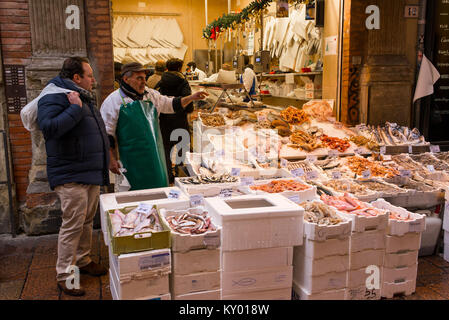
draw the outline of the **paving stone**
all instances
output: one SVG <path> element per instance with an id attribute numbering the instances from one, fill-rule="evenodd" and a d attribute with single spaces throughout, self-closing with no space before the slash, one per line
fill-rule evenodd
<path id="1" fill-rule="evenodd" d="M 59 300 L 59 290 L 57 286 L 56 277 L 56 272 L 55 268 L 47 268 L 45 269 L 30 270 L 26 281 L 24 289 L 21 296 L 21 299 L 28 300 L 33 300 L 37 299 L 42 300 Z"/>
<path id="2" fill-rule="evenodd" d="M 444 298 L 440 295 L 431 289 L 427 287 L 418 287 L 417 286 L 416 291 L 413 295 L 404 297 L 404 300 L 444 300 Z"/>
<path id="3" fill-rule="evenodd" d="M 444 270 L 436 266 L 428 260 L 426 259 L 419 259 L 418 262 L 418 275 L 426 275 L 424 276 L 431 275 L 437 275 L 444 274 Z"/>
<path id="4" fill-rule="evenodd" d="M 17 280 L 5 282 L 0 282 L 0 300 L 18 300 L 20 297 L 25 280 L 23 279 L 21 280 Z"/>
<path id="5" fill-rule="evenodd" d="M 430 262 L 436 266 L 439 267 L 445 267 L 443 268 L 449 267 L 449 262 L 445 261 L 442 257 L 435 255 L 434 256 L 430 256 L 424 257 L 424 259 Z"/>
<path id="6" fill-rule="evenodd" d="M 31 270 L 42 269 L 52 268 L 56 268 L 57 258 L 57 254 L 54 252 L 46 254 L 39 254 L 35 253 L 30 267 Z"/>
<path id="7" fill-rule="evenodd" d="M 434 274 L 432 275 L 421 275 L 417 277 L 417 280 L 420 284 L 420 286 L 428 286 L 432 284 L 440 282 L 443 275 Z M 417 285 L 418 287 L 418 284 Z"/>
<path id="8" fill-rule="evenodd" d="M 444 275 L 440 277 L 440 280 L 433 283 L 428 286 L 428 288 L 429 288 L 441 295 L 444 299 L 449 299 L 449 275 Z"/>
<path id="9" fill-rule="evenodd" d="M 58 241 L 58 236 L 59 235 L 55 234 L 53 235 L 45 236 L 40 239 L 36 245 L 35 253 L 40 254 L 57 253 Z"/>
<path id="10" fill-rule="evenodd" d="M 110 275 L 103 275 L 105 276 L 101 276 L 101 299 L 104 300 L 113 300 L 110 289 L 109 276 Z"/>
<path id="11" fill-rule="evenodd" d="M 25 279 L 27 272 L 32 260 L 33 255 L 29 253 L 27 254 L 19 254 L 0 257 L 0 282 L 4 282 L 8 281 L 15 280 Z"/>

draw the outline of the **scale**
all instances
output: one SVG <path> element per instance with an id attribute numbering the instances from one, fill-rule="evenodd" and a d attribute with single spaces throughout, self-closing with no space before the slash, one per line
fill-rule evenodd
<path id="1" fill-rule="evenodd" d="M 214 83 L 200 83 L 199 86 L 202 87 L 216 89 L 220 89 L 223 91 L 222 92 L 218 99 L 212 108 L 211 107 L 210 113 L 213 113 L 217 105 L 224 96 L 227 95 L 231 102 L 234 104 L 234 103 L 229 94 L 227 91 L 230 90 L 243 89 L 247 98 L 249 98 L 250 101 L 253 108 L 255 108 L 254 102 L 253 101 L 243 84 L 238 83 L 234 84 Z"/>

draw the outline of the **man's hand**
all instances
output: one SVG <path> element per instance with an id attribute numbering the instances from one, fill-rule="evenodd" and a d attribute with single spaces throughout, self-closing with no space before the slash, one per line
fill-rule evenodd
<path id="1" fill-rule="evenodd" d="M 72 92 L 68 94 L 67 95 L 68 99 L 71 104 L 75 104 L 80 106 L 82 109 L 82 102 L 80 98 L 80 96 L 78 92 Z"/>
<path id="2" fill-rule="evenodd" d="M 116 160 L 113 158 L 111 158 L 110 161 L 109 169 L 112 173 L 120 175 L 121 173 L 119 169 L 120 169 L 120 165 L 117 160 Z"/>
<path id="3" fill-rule="evenodd" d="M 196 94 L 191 95 L 193 101 L 199 100 L 203 100 L 204 99 L 208 96 L 210 95 L 207 92 L 203 91 L 199 91 L 195 93 Z"/>

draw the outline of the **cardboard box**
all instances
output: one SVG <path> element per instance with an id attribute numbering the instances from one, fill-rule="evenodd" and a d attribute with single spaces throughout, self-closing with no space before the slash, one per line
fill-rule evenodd
<path id="1" fill-rule="evenodd" d="M 403 236 L 392 236 L 386 235 L 386 253 L 397 253 L 409 251 L 414 251 L 419 250 L 421 243 L 421 233 L 408 233 Z"/>
<path id="2" fill-rule="evenodd" d="M 351 288 L 347 288 L 346 291 L 345 300 L 380 300 L 381 298 L 381 289 L 368 289 L 367 290 L 366 285 L 360 285 L 362 286 Z"/>
<path id="3" fill-rule="evenodd" d="M 184 275 L 203 272 L 213 272 L 221 270 L 220 263 L 220 249 L 209 250 L 207 249 L 200 250 L 194 250 L 186 252 L 174 252 L 173 255 L 172 269 L 174 274 L 179 275 Z"/>
<path id="4" fill-rule="evenodd" d="M 212 291 L 221 289 L 221 271 L 216 271 L 214 272 L 206 272 L 184 275 L 178 275 L 173 272 L 170 276 L 170 289 L 171 295 L 175 297 L 181 295 L 198 292 L 205 291 Z"/>
<path id="5" fill-rule="evenodd" d="M 311 277 L 323 275 L 327 273 L 336 272 L 344 272 L 349 270 L 349 265 L 350 259 L 349 255 L 339 256 L 329 256 L 319 259 L 314 259 L 305 256 L 301 254 L 295 254 L 293 263 L 294 267 L 293 272 L 293 279 L 299 279 L 303 277 Z"/>
<path id="6" fill-rule="evenodd" d="M 300 286 L 294 281 L 293 282 L 293 293 L 294 295 L 293 300 L 343 300 L 345 299 L 346 289 L 333 290 L 321 292 L 316 294 L 312 294 L 310 293 Z"/>
<path id="7" fill-rule="evenodd" d="M 213 219 L 214 224 L 222 226 L 222 250 L 227 251 L 256 249 L 276 247 L 286 247 L 302 245 L 303 239 L 303 216 L 304 210 L 299 206 L 280 195 L 276 194 L 270 194 L 266 195 L 252 195 L 235 197 L 231 199 L 219 198 L 205 198 L 205 205 L 206 208 Z"/>
<path id="8" fill-rule="evenodd" d="M 268 290 L 264 290 L 249 292 L 231 294 L 222 296 L 222 300 L 291 300 L 292 292 L 291 284 L 290 287 L 278 289 Z"/>
<path id="9" fill-rule="evenodd" d="M 292 266 L 293 260 L 293 247 L 280 247 L 276 248 L 272 248 L 248 250 L 236 251 L 222 251 L 222 270 L 225 272 L 246 271 L 259 269 L 278 268 Z"/>
<path id="10" fill-rule="evenodd" d="M 294 255 L 299 254 L 309 257 L 313 259 L 318 259 L 329 256 L 338 255 L 349 255 L 350 249 L 350 239 L 349 237 L 345 239 L 331 239 L 324 241 L 313 241 L 308 239 L 304 239 L 304 246 L 294 247 Z"/>
<path id="11" fill-rule="evenodd" d="M 414 265 L 418 263 L 418 251 L 416 250 L 414 251 L 409 251 L 401 253 L 386 253 L 384 259 L 384 267 L 391 268 L 396 268 L 401 267 L 410 266 Z"/>
<path id="12" fill-rule="evenodd" d="M 394 295 L 403 295 L 407 296 L 411 295 L 415 292 L 416 288 L 416 278 L 415 280 L 411 280 L 400 283 L 391 283 L 383 282 L 381 292 L 381 296 L 389 299 L 393 298 Z"/>
<path id="13" fill-rule="evenodd" d="M 172 300 L 221 300 L 221 289 L 217 289 L 217 290 L 208 291 L 204 291 L 187 294 L 175 296 Z"/>
<path id="14" fill-rule="evenodd" d="M 382 277 L 384 282 L 389 283 L 400 283 L 411 280 L 416 280 L 417 276 L 417 269 L 418 265 L 416 263 L 415 265 L 398 268 L 388 268 L 384 267 L 383 269 L 383 273 Z"/>
<path id="15" fill-rule="evenodd" d="M 222 290 L 223 296 L 227 296 L 240 293 L 259 291 L 278 289 L 289 287 L 291 288 L 293 266 L 287 266 L 289 267 L 273 268 L 261 269 L 245 271 L 227 272 L 222 272 Z"/>
<path id="16" fill-rule="evenodd" d="M 375 265 L 380 268 L 383 266 L 385 251 L 384 249 L 379 249 L 375 250 L 371 249 L 361 251 L 352 253 L 351 252 L 350 259 L 350 270 L 357 270 L 371 265 Z"/>
<path id="17" fill-rule="evenodd" d="M 381 230 L 372 230 L 359 233 L 353 233 L 351 237 L 350 244 L 350 249 L 351 253 L 371 249 L 385 249 L 385 229 Z"/>

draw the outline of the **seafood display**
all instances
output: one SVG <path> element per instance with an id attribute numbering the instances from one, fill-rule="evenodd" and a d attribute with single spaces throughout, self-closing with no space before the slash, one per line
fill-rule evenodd
<path id="1" fill-rule="evenodd" d="M 359 133 L 369 138 L 374 137 L 376 142 L 381 145 L 391 146 L 404 145 L 423 145 L 427 143 L 417 128 L 410 130 L 409 128 L 400 126 L 398 124 L 386 122 L 384 127 L 377 126 L 377 127 L 368 125 L 368 126 L 363 125 L 359 126 Z"/>
<path id="2" fill-rule="evenodd" d="M 275 180 L 266 184 L 258 185 L 254 185 L 249 188 L 252 190 L 258 190 L 263 191 L 269 193 L 279 193 L 287 191 L 302 191 L 312 188 L 309 186 L 294 180 Z"/>
<path id="3" fill-rule="evenodd" d="M 358 146 L 360 147 L 364 147 L 370 150 L 375 152 L 379 152 L 380 150 L 380 145 L 371 138 L 371 139 L 361 135 L 357 136 L 352 136 L 350 139 L 350 141 L 354 143 Z"/>
<path id="4" fill-rule="evenodd" d="M 297 169 L 303 169 L 305 173 L 314 171 L 314 167 L 309 164 L 303 161 L 298 161 L 296 162 L 287 162 L 287 169 L 290 171 Z"/>
<path id="5" fill-rule="evenodd" d="M 208 212 L 204 210 L 201 214 L 197 214 L 197 208 L 185 211 L 175 211 L 173 215 L 166 217 L 166 221 L 168 222 L 170 228 L 174 231 L 183 234 L 201 234 L 205 233 L 209 231 L 215 231 L 216 229 L 212 222 L 210 217 L 208 216 Z"/>
<path id="6" fill-rule="evenodd" d="M 381 192 L 392 194 L 395 194 L 401 191 L 399 188 L 393 186 L 379 181 L 361 180 L 356 180 L 355 182 L 360 185 L 365 187 L 371 190 Z"/>
<path id="7" fill-rule="evenodd" d="M 236 111 L 230 111 L 227 115 L 227 117 L 233 120 L 233 125 L 235 126 L 239 126 L 243 125 L 247 123 L 256 123 L 258 120 L 256 115 L 252 112 L 251 112 L 244 110 L 240 110 Z"/>
<path id="8" fill-rule="evenodd" d="M 344 152 L 351 147 L 350 143 L 346 140 L 334 137 L 330 137 L 326 135 L 322 135 L 320 138 L 324 145 L 330 148 L 331 149 L 337 150 L 340 152 Z"/>
<path id="9" fill-rule="evenodd" d="M 201 113 L 200 116 L 200 117 L 202 121 L 205 126 L 214 127 L 216 127 L 225 126 L 226 124 L 224 117 L 220 114 L 219 113 L 209 114 L 205 113 Z"/>
<path id="10" fill-rule="evenodd" d="M 294 107 L 291 106 L 280 112 L 282 118 L 290 124 L 294 124 L 301 125 L 301 124 L 310 122 L 310 117 L 303 111 Z"/>
<path id="11" fill-rule="evenodd" d="M 303 105 L 302 110 L 310 117 L 317 120 L 317 121 L 326 122 L 330 118 L 333 116 L 333 109 L 331 105 L 326 101 L 322 100 L 323 101 L 311 101 Z"/>
<path id="12" fill-rule="evenodd" d="M 410 179 L 401 179 L 399 180 L 393 179 L 389 180 L 385 180 L 389 183 L 396 185 L 402 189 L 413 190 L 421 192 L 430 192 L 435 191 L 435 187 L 426 184 L 426 183 Z"/>
<path id="13" fill-rule="evenodd" d="M 435 157 L 440 160 L 444 161 L 449 162 L 449 152 L 443 152 L 441 153 L 435 154 Z"/>
<path id="14" fill-rule="evenodd" d="M 354 156 L 346 158 L 346 165 L 354 172 L 358 175 L 362 177 L 363 171 L 370 170 L 372 176 L 381 177 L 393 177 L 399 175 L 399 171 L 393 168 L 387 168 L 376 162 L 363 158 L 359 156 Z"/>
<path id="15" fill-rule="evenodd" d="M 414 217 L 412 213 L 408 212 L 398 212 L 390 211 L 389 209 L 389 219 L 401 221 L 409 221 L 414 220 Z"/>
<path id="16" fill-rule="evenodd" d="M 351 180 L 331 180 L 323 182 L 322 183 L 323 185 L 332 189 L 338 192 L 349 193 L 359 196 L 369 195 L 371 192 L 368 188 L 355 182 Z"/>
<path id="17" fill-rule="evenodd" d="M 140 206 L 127 213 L 127 214 L 119 210 L 115 210 L 114 213 L 109 213 L 110 218 L 112 227 L 112 233 L 114 237 L 119 237 L 130 236 L 136 233 L 154 232 L 158 232 L 163 231 L 156 209 L 142 206 Z"/>
<path id="18" fill-rule="evenodd" d="M 209 184 L 226 183 L 231 183 L 238 182 L 240 178 L 233 176 L 232 176 L 228 173 L 224 173 L 226 174 L 204 175 L 199 175 L 196 177 L 181 178 L 180 181 L 181 183 L 191 185 Z"/>
<path id="19" fill-rule="evenodd" d="M 308 152 L 312 151 L 320 148 L 324 146 L 322 144 L 315 135 L 312 135 L 302 130 L 296 130 L 290 137 L 291 144 L 288 145 L 289 147 L 298 149 L 302 149 Z"/>
<path id="20" fill-rule="evenodd" d="M 351 197 L 347 193 L 343 196 L 338 197 L 334 196 L 329 196 L 324 194 L 320 196 L 322 201 L 326 204 L 336 208 L 340 211 L 350 214 L 361 216 L 370 217 L 377 216 L 382 213 L 378 210 L 368 205 L 368 204 Z"/>
<path id="21" fill-rule="evenodd" d="M 311 223 L 315 223 L 319 225 L 336 225 L 345 221 L 339 217 L 336 213 L 334 209 L 325 204 L 318 202 L 304 202 L 299 204 L 305 210 L 304 215 L 304 220 Z"/>
<path id="22" fill-rule="evenodd" d="M 349 168 L 346 167 L 341 159 L 337 158 L 330 158 L 323 160 L 319 160 L 314 163 L 317 167 L 321 168 L 327 176 L 328 177 L 334 179 L 334 175 L 338 173 L 338 175 L 342 178 L 350 178 L 348 179 L 356 178 L 356 174 L 352 172 Z"/>
<path id="23" fill-rule="evenodd" d="M 444 161 L 438 159 L 431 154 L 429 153 L 422 153 L 424 154 L 410 155 L 410 156 L 413 160 L 418 162 L 426 166 L 431 165 L 433 166 L 435 170 L 440 171 L 448 171 L 449 169 L 449 164 Z"/>

